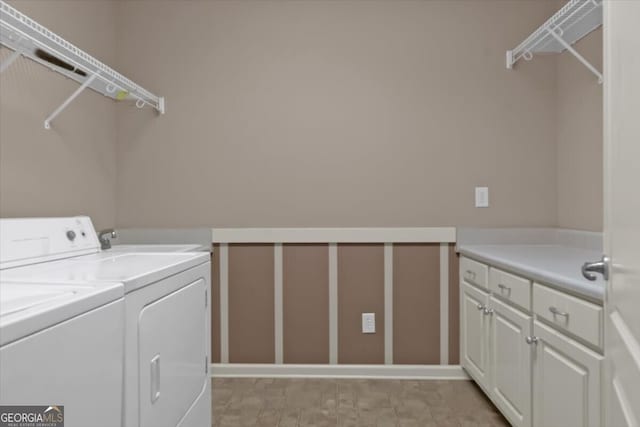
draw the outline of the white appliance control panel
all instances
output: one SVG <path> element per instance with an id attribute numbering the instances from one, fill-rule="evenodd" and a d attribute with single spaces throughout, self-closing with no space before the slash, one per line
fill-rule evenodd
<path id="1" fill-rule="evenodd" d="M 0 219 L 0 269 L 26 265 L 38 262 L 48 261 L 73 255 L 78 255 L 94 253 L 99 251 L 100 245 L 94 228 L 90 218 L 86 216 L 58 218 L 30 218 Z"/>

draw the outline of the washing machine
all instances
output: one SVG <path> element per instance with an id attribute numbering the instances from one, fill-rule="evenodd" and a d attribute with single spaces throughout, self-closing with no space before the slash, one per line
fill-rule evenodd
<path id="1" fill-rule="evenodd" d="M 101 252 L 96 238 L 93 252 L 63 258 L 55 256 L 55 261 L 3 270 L 1 280 L 16 283 L 86 284 L 119 283 L 124 287 L 124 351 L 123 426 L 128 427 L 202 427 L 211 425 L 211 389 L 208 371 L 210 356 L 210 258 L 208 253 L 163 253 Z M 60 223 L 50 232 L 75 241 L 87 235 L 95 238 L 95 231 L 88 217 L 76 218 L 82 226 L 68 232 Z"/>
<path id="2" fill-rule="evenodd" d="M 14 412 L 42 414 L 49 408 L 55 408 L 67 427 L 103 426 L 110 427 L 121 425 L 123 413 L 122 399 L 124 359 L 124 286 L 120 283 L 97 283 L 53 284 L 44 278 L 42 283 L 17 283 L 0 281 L 0 404 L 5 417 Z M 70 253 L 86 253 L 87 249 L 81 242 L 71 245 L 66 238 L 50 240 L 33 238 L 14 239 L 14 243 L 9 242 L 15 230 L 6 229 L 0 222 L 0 280 L 12 266 L 27 272 L 30 266 L 66 256 Z M 6 406 L 21 407 L 11 410 Z"/>

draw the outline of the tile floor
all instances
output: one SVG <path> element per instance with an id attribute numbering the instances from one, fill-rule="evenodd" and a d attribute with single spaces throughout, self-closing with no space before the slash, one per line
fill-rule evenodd
<path id="1" fill-rule="evenodd" d="M 252 378 L 230 379 L 213 379 L 213 426 L 369 426 L 472 427 L 509 426 L 507 422 L 475 384 L 469 381 L 367 380 L 305 379 L 256 379 Z"/>

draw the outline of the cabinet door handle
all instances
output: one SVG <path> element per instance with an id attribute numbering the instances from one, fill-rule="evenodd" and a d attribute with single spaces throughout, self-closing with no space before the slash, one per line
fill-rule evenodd
<path id="1" fill-rule="evenodd" d="M 486 309 L 486 306 L 482 305 L 483 304 L 478 303 L 476 307 L 477 307 L 478 310 L 482 310 Z"/>
<path id="2" fill-rule="evenodd" d="M 511 290 L 511 288 L 503 284 L 498 284 L 498 288 L 502 291 L 507 291 L 509 294 Z"/>
<path id="3" fill-rule="evenodd" d="M 484 315 L 492 315 L 494 313 L 494 309 L 490 308 L 484 308 Z"/>
<path id="4" fill-rule="evenodd" d="M 557 307 L 551 306 L 550 305 L 549 310 L 550 312 L 555 315 L 562 316 L 567 318 L 569 317 L 569 313 L 567 312 L 561 311 L 556 308 Z"/>
<path id="5" fill-rule="evenodd" d="M 539 340 L 539 338 L 535 336 L 527 336 L 525 339 L 526 343 L 530 345 L 535 344 L 537 344 Z"/>

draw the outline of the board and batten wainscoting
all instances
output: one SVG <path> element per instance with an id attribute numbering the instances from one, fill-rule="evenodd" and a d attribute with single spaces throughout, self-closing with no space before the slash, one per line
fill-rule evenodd
<path id="1" fill-rule="evenodd" d="M 213 376 L 283 376 L 429 378 L 467 378 L 459 365 L 459 310 L 458 257 L 455 251 L 456 231 L 454 227 L 423 227 L 415 228 L 212 228 L 213 255 L 212 294 L 213 319 L 211 372 Z M 361 313 L 375 313 L 376 329 L 375 334 L 362 334 L 361 329 Z"/>

